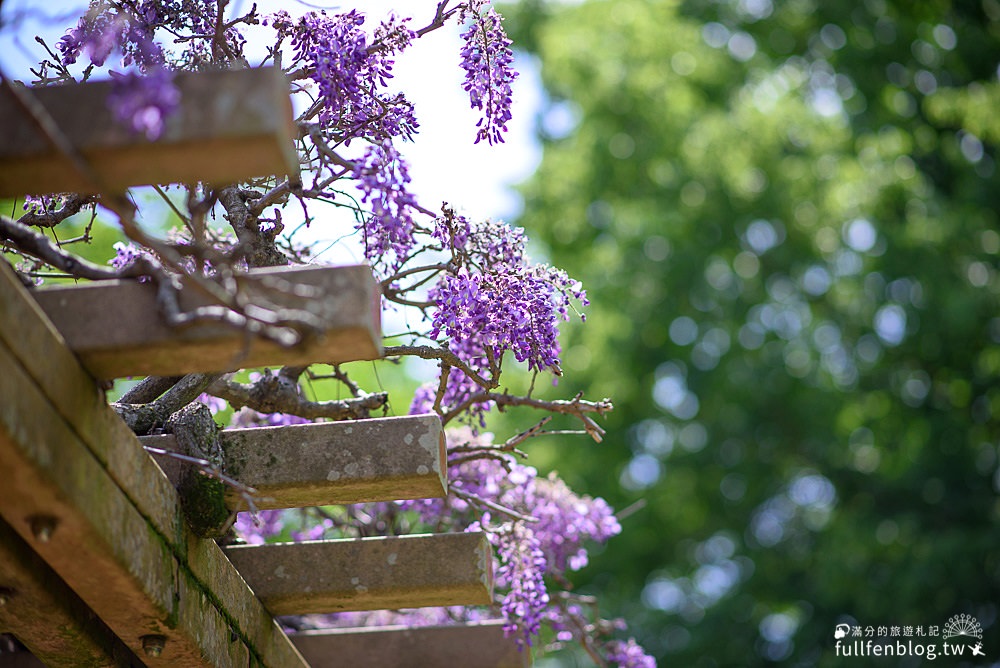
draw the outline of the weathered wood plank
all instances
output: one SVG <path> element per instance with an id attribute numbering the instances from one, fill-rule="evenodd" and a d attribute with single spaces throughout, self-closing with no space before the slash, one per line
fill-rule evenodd
<path id="1" fill-rule="evenodd" d="M 42 662 L 29 652 L 10 653 L 0 654 L 0 668 L 47 668 L 45 663 Z"/>
<path id="2" fill-rule="evenodd" d="M 229 475 L 258 491 L 257 507 L 263 509 L 288 508 L 421 498 L 441 498 L 447 493 L 445 444 L 439 416 L 431 414 L 327 423 L 226 430 L 219 435 L 225 454 L 224 470 Z M 157 456 L 157 461 L 174 484 L 178 483 L 185 464 L 168 456 Z M 176 452 L 178 447 L 173 435 L 158 435 L 139 438 L 144 445 Z M 231 509 L 245 510 L 245 502 L 239 492 L 228 490 L 226 502 Z"/>
<path id="3" fill-rule="evenodd" d="M 180 182 L 232 183 L 254 177 L 287 175 L 298 180 L 299 168 L 294 142 L 297 134 L 292 115 L 288 82 L 276 68 L 180 74 L 175 79 L 182 96 L 177 112 L 167 117 L 163 134 L 154 142 L 113 120 L 106 101 L 112 85 L 109 81 L 27 89 L 53 118 L 59 128 L 109 189 L 120 190 L 134 185 Z M 0 93 L 0 196 L 62 192 L 93 192 L 93 187 L 51 145 L 10 95 Z"/>
<path id="4" fill-rule="evenodd" d="M 5 521 L 0 521 L 0 633 L 11 633 L 27 647 L 36 658 L 51 668 L 76 668 L 81 666 L 117 668 L 129 666 L 135 657 L 75 594 Z M 0 655 L 0 667 L 4 655 Z"/>
<path id="5" fill-rule="evenodd" d="M 63 339 L 29 293 L 20 283 L 7 263 L 0 261 L 0 339 L 41 389 L 59 414 L 73 429 L 123 490 L 140 487 L 143 493 L 133 500 L 139 509 L 173 545 L 183 545 L 183 523 L 177 511 L 177 492 L 137 442 L 132 432 L 108 406 L 106 397 L 65 344 Z"/>
<path id="6" fill-rule="evenodd" d="M 250 656 L 241 642 L 229 643 L 229 625 L 172 556 L 167 546 L 131 504 L 13 360 L 5 346 L 0 346 L 0 367 L 5 381 L 0 384 L 0 480 L 0 514 L 137 655 L 142 653 L 142 637 L 151 634 L 165 636 L 169 647 L 157 665 L 202 666 L 245 666 Z"/>
<path id="7" fill-rule="evenodd" d="M 32 295 L 92 376 L 102 379 L 142 375 L 176 375 L 192 372 L 224 371 L 267 365 L 306 364 L 319 361 L 332 363 L 377 358 L 382 354 L 380 323 L 379 289 L 367 265 L 337 267 L 272 268 L 253 270 L 245 279 L 250 303 L 306 310 L 321 321 L 326 333 L 291 349 L 259 338 L 248 338 L 242 331 L 214 323 L 202 323 L 179 329 L 169 327 L 161 317 L 153 285 L 133 281 L 106 281 L 36 290 Z M 200 291 L 190 288 L 180 291 L 180 306 L 186 310 L 209 303 Z M 306 294 L 294 294 L 295 285 Z"/>
<path id="8" fill-rule="evenodd" d="M 55 423 L 61 419 L 89 450 L 118 487 L 147 521 L 147 532 L 166 545 L 178 561 L 171 570 L 191 574 L 193 578 L 183 578 L 187 592 L 195 591 L 193 610 L 208 601 L 221 609 L 231 628 L 222 634 L 228 637 L 233 632 L 250 646 L 264 666 L 303 666 L 302 659 L 214 542 L 196 539 L 185 528 L 176 491 L 159 468 L 143 450 L 135 437 L 107 405 L 104 397 L 26 291 L 19 283 L 6 263 L 0 263 L 0 339 L 14 354 L 0 362 L 0 389 L 13 391 L 13 378 L 6 370 L 23 368 L 43 390 L 56 413 L 52 418 Z M 185 594 L 180 601 L 193 598 Z"/>
<path id="9" fill-rule="evenodd" d="M 461 666 L 465 668 L 520 668 L 531 665 L 531 651 L 519 652 L 513 640 L 504 637 L 502 620 L 488 621 L 441 626 L 414 627 L 394 626 L 367 628 L 349 628 L 301 632 L 290 636 L 292 641 L 313 668 L 338 668 L 342 666 L 377 666 L 381 668 L 424 668 L 430 666 Z"/>
<path id="10" fill-rule="evenodd" d="M 323 613 L 353 610 L 391 609 L 449 605 L 484 605 L 492 602 L 492 553 L 484 533 L 462 533 L 419 535 L 258 545 L 243 545 L 224 548 L 226 553 L 254 592 L 273 615 Z"/>

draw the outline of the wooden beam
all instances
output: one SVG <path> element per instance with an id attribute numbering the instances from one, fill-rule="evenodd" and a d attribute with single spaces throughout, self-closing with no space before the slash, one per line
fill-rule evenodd
<path id="1" fill-rule="evenodd" d="M 15 652 L 13 653 L 6 653 L 0 654 L 0 668 L 47 668 L 45 664 L 29 652 Z"/>
<path id="2" fill-rule="evenodd" d="M 104 397 L 7 266 L 0 261 L 0 375 L 0 498 L 0 513 L 135 653 L 150 665 L 245 665 L 251 659 L 265 666 L 304 666 L 303 660 L 213 541 L 195 539 L 184 526 L 177 492 L 110 407 Z M 143 653 L 141 636 L 161 631 L 169 643 L 160 659 Z M 38 542 L 30 517 L 57 519 L 47 542 Z"/>
<path id="3" fill-rule="evenodd" d="M 380 323 L 379 287 L 368 266 L 273 268 L 253 270 L 244 280 L 251 304 L 308 311 L 321 322 L 326 332 L 296 347 L 286 348 L 266 340 L 248 337 L 240 330 L 213 323 L 202 323 L 179 329 L 169 327 L 161 317 L 154 286 L 134 281 L 105 281 L 35 290 L 32 294 L 85 367 L 95 377 L 101 379 L 143 375 L 177 375 L 193 372 L 223 371 L 269 365 L 306 364 L 319 361 L 332 363 L 377 358 L 382 354 Z M 185 310 L 208 304 L 207 298 L 190 285 L 180 292 L 180 307 Z"/>
<path id="4" fill-rule="evenodd" d="M 39 662 L 52 668 L 72 668 L 83 666 L 117 668 L 131 666 L 136 657 L 79 598 L 6 522 L 0 518 L 0 633 L 11 633 L 32 652 L 24 660 L 33 655 Z M 0 667 L 6 655 L 0 653 Z"/>
<path id="5" fill-rule="evenodd" d="M 465 668 L 520 668 L 531 665 L 531 652 L 518 650 L 513 640 L 505 637 L 502 619 L 441 626 L 409 627 L 393 626 L 367 628 L 348 628 L 300 632 L 289 636 L 312 668 L 338 668 L 342 666 L 377 666 L 381 668 L 423 668 L 429 666 L 461 666 Z"/>
<path id="6" fill-rule="evenodd" d="M 245 665 L 250 655 L 241 642 L 230 643 L 228 623 L 200 589 L 182 570 L 168 548 L 55 412 L 5 348 L 0 346 L 0 364 L 5 380 L 0 386 L 0 455 L 0 513 L 27 542 L 137 654 L 142 654 L 142 637 L 152 634 L 167 638 L 169 663 L 188 666 Z"/>
<path id="7" fill-rule="evenodd" d="M 492 553 L 484 533 L 472 532 L 257 545 L 243 545 L 224 548 L 227 555 L 270 612 L 275 615 L 325 613 L 344 611 L 406 608 L 451 605 L 484 605 L 492 603 Z"/>
<path id="8" fill-rule="evenodd" d="M 257 490 L 256 506 L 261 509 L 291 508 L 401 499 L 442 498 L 447 494 L 445 444 L 439 416 L 432 414 L 314 424 L 225 430 L 219 435 L 225 454 L 224 469 L 228 475 Z M 186 464 L 168 456 L 155 456 L 157 461 L 174 484 L 178 484 Z M 142 444 L 175 452 L 178 447 L 173 435 L 140 437 Z M 228 489 L 226 501 L 230 509 L 245 510 L 245 501 L 238 492 Z"/>
<path id="9" fill-rule="evenodd" d="M 178 74 L 175 80 L 181 95 L 178 110 L 166 118 L 163 134 L 153 142 L 114 120 L 106 102 L 113 85 L 110 81 L 23 89 L 43 106 L 70 143 L 110 190 L 122 190 L 133 185 L 206 182 L 221 184 L 235 183 L 252 177 L 283 176 L 299 179 L 299 168 L 294 142 L 298 135 L 293 121 L 288 82 L 278 69 L 268 67 L 256 69 Z M 0 93 L 0 198 L 57 192 L 93 193 L 94 187 L 52 145 L 8 92 Z"/>

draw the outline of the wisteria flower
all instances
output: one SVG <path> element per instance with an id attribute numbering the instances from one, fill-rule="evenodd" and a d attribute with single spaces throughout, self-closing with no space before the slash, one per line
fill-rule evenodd
<path id="1" fill-rule="evenodd" d="M 534 531 L 522 523 L 513 523 L 490 535 L 496 547 L 500 565 L 496 572 L 496 586 L 509 589 L 501 603 L 501 611 L 507 621 L 504 628 L 507 635 L 514 636 L 519 647 L 531 646 L 533 638 L 539 634 L 549 597 L 544 580 L 547 562 Z"/>
<path id="2" fill-rule="evenodd" d="M 102 66 L 117 45 L 118 32 L 115 28 L 111 16 L 102 13 L 95 16 L 87 16 L 80 18 L 77 25 L 69 30 L 57 43 L 56 47 L 62 55 L 62 62 L 67 65 L 76 63 L 81 54 L 86 54 L 92 63 L 97 66 Z"/>
<path id="3" fill-rule="evenodd" d="M 290 36 L 295 52 L 295 59 L 305 64 L 307 73 L 317 86 L 322 103 L 319 107 L 320 124 L 348 142 L 359 135 L 377 141 L 396 137 L 409 138 L 417 127 L 411 104 L 400 94 L 390 96 L 382 91 L 392 77 L 393 54 L 407 47 L 416 34 L 406 26 L 406 20 L 390 19 L 380 25 L 372 38 L 362 28 L 366 16 L 355 10 L 346 13 L 330 16 L 323 12 L 309 12 L 293 22 L 285 12 L 271 17 L 268 22 L 283 36 Z"/>
<path id="4" fill-rule="evenodd" d="M 464 90 L 469 94 L 471 107 L 483 113 L 477 125 L 476 143 L 484 139 L 491 144 L 504 142 L 502 132 L 507 132 L 506 124 L 512 117 L 512 84 L 518 74 L 513 68 L 513 53 L 510 40 L 502 27 L 500 15 L 492 8 L 483 13 L 481 8 L 484 2 L 471 2 L 463 16 L 469 23 L 469 27 L 461 36 L 463 40 L 461 67 L 465 72 Z"/>
<path id="5" fill-rule="evenodd" d="M 138 133 L 145 135 L 147 139 L 155 140 L 163 133 L 167 117 L 179 106 L 180 94 L 172 79 L 172 73 L 162 68 L 158 68 L 145 75 L 131 73 L 114 77 L 114 86 L 107 101 L 116 120 Z"/>
<path id="6" fill-rule="evenodd" d="M 579 284 L 561 271 L 548 266 L 531 264 L 525 255 L 523 230 L 488 221 L 477 225 L 451 225 L 446 231 L 439 225 L 436 235 L 450 234 L 450 243 L 461 266 L 455 271 L 443 274 L 429 294 L 436 306 L 432 319 L 431 338 L 447 338 L 454 350 L 464 341 L 477 340 L 484 360 L 490 355 L 498 361 L 506 351 L 512 351 L 516 360 L 527 364 L 529 370 L 540 371 L 548 370 L 560 375 L 558 322 L 569 318 L 572 299 L 586 305 L 586 296 Z M 477 365 L 480 360 L 465 360 Z"/>
<path id="7" fill-rule="evenodd" d="M 166 14 L 167 10 L 148 1 L 130 9 L 102 0 L 92 2 L 89 12 L 56 43 L 64 64 L 74 64 L 81 54 L 86 54 L 93 65 L 103 66 L 112 53 L 121 52 L 121 65 L 136 68 L 124 75 L 113 71 L 114 85 L 107 102 L 115 120 L 152 140 L 158 138 L 163 131 L 165 118 L 177 108 L 179 101 L 179 91 L 173 83 L 172 73 L 167 69 L 164 51 L 154 38 L 155 27 L 160 24 L 178 23 L 183 15 L 187 21 L 187 14 L 173 10 L 173 14 Z"/>
<path id="8" fill-rule="evenodd" d="M 439 523 L 446 517 L 452 530 L 486 528 L 498 553 L 497 590 L 503 592 L 501 610 L 507 621 L 508 632 L 517 636 L 521 645 L 530 645 L 543 620 L 559 618 L 558 611 L 551 609 L 545 582 L 547 576 L 562 577 L 567 571 L 579 569 L 587 563 L 587 543 L 602 543 L 620 532 L 621 528 L 610 507 L 603 499 L 577 495 L 554 475 L 541 478 L 533 467 L 488 457 L 463 460 L 449 468 L 449 483 L 454 492 L 451 498 L 401 502 L 403 508 L 414 511 L 427 523 Z M 466 427 L 447 430 L 449 449 L 491 448 L 492 435 L 477 433 Z M 534 519 L 530 524 L 521 521 L 494 526 L 505 519 L 503 515 L 478 506 L 475 499 L 482 499 Z"/>
<path id="9" fill-rule="evenodd" d="M 115 51 L 121 52 L 123 66 L 136 65 L 142 71 L 162 66 L 165 60 L 162 48 L 153 38 L 156 22 L 160 17 L 156 11 L 139 7 L 139 11 L 132 11 L 105 0 L 93 1 L 87 14 L 57 42 L 57 49 L 61 52 L 63 64 L 74 64 L 83 53 L 87 55 L 93 65 L 102 66 Z"/>
<path id="10" fill-rule="evenodd" d="M 655 659 L 647 654 L 641 646 L 636 643 L 631 637 L 628 641 L 613 641 L 607 645 L 606 658 L 609 663 L 620 668 L 656 668 L 657 664 Z"/>
<path id="11" fill-rule="evenodd" d="M 357 227 L 364 233 L 365 257 L 375 264 L 395 269 L 405 260 L 416 242 L 412 210 L 417 200 L 407 191 L 410 180 L 407 164 L 389 141 L 385 140 L 379 145 L 369 147 L 362 158 L 355 163 L 353 175 L 357 182 L 357 188 L 363 192 L 362 201 L 370 205 L 371 215 Z"/>
<path id="12" fill-rule="evenodd" d="M 284 527 L 284 510 L 262 510 L 255 514 L 244 512 L 239 513 L 233 527 L 239 537 L 249 544 L 264 544 L 268 539 L 281 533 Z"/>

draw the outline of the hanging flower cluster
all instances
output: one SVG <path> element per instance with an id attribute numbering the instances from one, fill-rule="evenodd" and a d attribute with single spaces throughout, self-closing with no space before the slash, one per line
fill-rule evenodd
<path id="1" fill-rule="evenodd" d="M 628 641 L 612 641 L 607 649 L 606 660 L 620 668 L 656 668 L 656 662 L 654 658 L 647 654 L 641 646 L 636 643 L 631 637 Z"/>
<path id="2" fill-rule="evenodd" d="M 479 377 L 451 370 L 445 384 L 445 391 L 439 402 L 445 412 L 461 407 L 469 411 L 469 416 L 482 422 L 488 405 L 474 398 L 486 389 L 484 383 L 498 375 L 506 352 L 511 352 L 515 360 L 534 372 L 548 371 L 561 376 L 558 322 L 568 320 L 575 301 L 584 306 L 589 303 L 581 286 L 563 271 L 547 265 L 531 263 L 525 251 L 526 240 L 523 229 L 511 227 L 501 221 L 473 222 L 447 208 L 436 222 L 433 235 L 452 256 L 452 260 L 427 294 L 434 306 L 428 338 L 448 341 L 448 348 Z M 416 397 L 411 411 L 430 411 L 428 388 Z"/>
<path id="3" fill-rule="evenodd" d="M 363 193 L 362 202 L 370 205 L 370 214 L 356 226 L 363 234 L 365 257 L 374 264 L 395 270 L 407 259 L 416 242 L 413 214 L 416 199 L 407 191 L 410 180 L 407 164 L 387 139 L 382 144 L 369 147 L 362 158 L 355 163 L 353 173 L 357 189 Z"/>
<path id="4" fill-rule="evenodd" d="M 402 95 L 389 95 L 383 91 L 392 77 L 393 55 L 404 50 L 415 36 L 403 20 L 390 19 L 379 26 L 372 39 L 363 29 L 366 18 L 361 12 L 353 11 L 330 16 L 323 12 L 309 12 L 293 22 L 283 10 L 269 20 L 281 38 L 289 37 L 295 50 L 295 62 L 301 63 L 304 72 L 317 86 L 319 93 L 319 121 L 326 128 L 334 131 L 338 139 L 349 142 L 352 138 L 361 137 L 377 142 L 394 137 L 410 138 L 417 126 L 412 106 Z"/>
<path id="5" fill-rule="evenodd" d="M 567 572 L 578 570 L 587 564 L 587 543 L 602 543 L 619 533 L 621 528 L 610 507 L 603 499 L 577 495 L 556 476 L 539 477 L 535 469 L 503 458 L 489 457 L 467 459 L 459 458 L 449 469 L 449 483 L 454 492 L 450 498 L 402 502 L 403 507 L 416 511 L 425 522 L 440 522 L 443 517 L 456 530 L 487 529 L 497 550 L 500 565 L 496 577 L 496 587 L 503 592 L 501 610 L 507 621 L 507 630 L 527 646 L 539 634 L 541 622 L 558 616 L 558 608 L 552 608 L 545 577 L 561 580 Z M 464 451 L 474 448 L 490 448 L 493 444 L 492 434 L 475 432 L 468 428 L 457 428 L 447 432 L 449 448 Z M 523 518 L 511 524 L 502 524 L 507 518 L 495 508 L 509 509 Z M 482 499 L 492 505 L 478 505 Z"/>
<path id="6" fill-rule="evenodd" d="M 501 604 L 501 612 L 508 621 L 504 631 L 511 635 L 515 635 L 519 646 L 531 645 L 531 640 L 541 632 L 541 626 L 549 599 L 544 580 L 547 562 L 536 533 L 521 523 L 512 523 L 504 526 L 493 534 L 501 566 L 496 570 L 496 586 L 509 589 Z"/>
<path id="7" fill-rule="evenodd" d="M 506 123 L 512 118 L 512 84 L 518 74 L 513 68 L 513 53 L 510 40 L 503 29 L 500 16 L 492 7 L 485 11 L 483 7 L 486 3 L 481 0 L 470 2 L 462 17 L 470 24 L 462 36 L 463 41 L 461 66 L 465 73 L 464 89 L 469 93 L 471 106 L 483 113 L 477 125 L 476 143 L 485 139 L 490 144 L 503 143 L 503 132 L 507 131 Z"/>
<path id="8" fill-rule="evenodd" d="M 165 59 L 162 47 L 154 40 L 153 35 L 159 15 L 157 7 L 149 5 L 144 11 L 140 8 L 134 12 L 112 2 L 98 2 L 57 43 L 64 64 L 73 64 L 84 53 L 93 65 L 101 67 L 115 51 L 122 53 L 121 65 L 125 66 L 136 65 L 144 72 L 163 65 Z"/>
<path id="9" fill-rule="evenodd" d="M 511 351 L 518 362 L 526 363 L 529 370 L 561 372 L 559 366 L 558 320 L 568 318 L 572 299 L 585 300 L 585 295 L 564 272 L 545 265 L 509 264 L 499 257 L 497 263 L 478 271 L 463 267 L 453 274 L 444 275 L 431 292 L 431 296 L 437 306 L 430 334 L 431 338 L 445 337 L 453 341 L 475 338 L 480 340 L 484 352 L 498 359 L 507 351 Z"/>
<path id="10" fill-rule="evenodd" d="M 583 306 L 589 303 L 581 286 L 562 271 L 547 265 L 531 263 L 525 251 L 526 238 L 523 229 L 512 227 L 501 221 L 474 222 L 456 213 L 446 205 L 442 216 L 436 219 L 431 233 L 441 250 L 451 255 L 450 261 L 438 267 L 437 280 L 427 291 L 430 325 L 427 338 L 442 342 L 464 367 L 445 366 L 438 382 L 425 385 L 418 390 L 410 407 L 410 413 L 436 412 L 449 418 L 461 413 L 467 422 L 485 427 L 485 414 L 490 409 L 488 391 L 496 385 L 506 353 L 535 373 L 546 371 L 561 376 L 560 360 L 559 323 L 569 319 L 576 302 Z"/>

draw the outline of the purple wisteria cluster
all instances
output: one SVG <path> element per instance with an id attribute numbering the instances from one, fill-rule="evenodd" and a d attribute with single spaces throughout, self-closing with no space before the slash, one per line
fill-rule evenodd
<path id="1" fill-rule="evenodd" d="M 610 643 L 606 650 L 606 658 L 608 662 L 621 668 L 656 668 L 656 662 L 654 658 L 648 655 L 645 650 L 631 638 L 626 641 L 615 640 Z"/>
<path id="2" fill-rule="evenodd" d="M 446 338 L 452 341 L 478 338 L 484 350 L 498 360 L 506 351 L 511 351 L 518 362 L 526 363 L 529 370 L 560 372 L 558 325 L 559 319 L 568 319 L 571 298 L 584 299 L 583 294 L 564 272 L 545 265 L 509 264 L 498 258 L 499 262 L 489 267 L 471 269 L 464 266 L 453 274 L 445 274 L 430 293 L 437 307 L 430 334 L 431 338 Z"/>
<path id="3" fill-rule="evenodd" d="M 91 0 L 88 11 L 56 44 L 65 64 L 75 63 L 81 54 L 87 55 L 93 65 L 100 67 L 115 51 L 122 55 L 121 64 L 126 67 L 135 66 L 144 73 L 164 65 L 167 60 L 167 53 L 154 38 L 155 31 L 163 29 L 175 36 L 186 34 L 213 36 L 218 18 L 219 4 L 214 0 Z M 222 32 L 223 41 L 214 47 L 235 56 L 241 56 L 245 39 L 235 26 L 229 26 Z M 195 40 L 183 39 L 184 53 L 175 60 L 177 66 L 190 66 L 199 64 L 204 58 L 204 45 Z"/>
<path id="4" fill-rule="evenodd" d="M 131 265 L 142 257 L 149 256 L 149 252 L 144 250 L 133 244 L 122 242 L 117 242 L 113 244 L 116 255 L 107 262 L 114 268 L 120 270 Z"/>
<path id="5" fill-rule="evenodd" d="M 276 536 L 280 535 L 284 528 L 286 510 L 262 510 L 254 514 L 247 512 L 239 513 L 234 526 L 235 533 L 246 543 L 253 545 L 263 544 Z"/>
<path id="6" fill-rule="evenodd" d="M 473 222 L 446 207 L 443 215 L 436 220 L 433 235 L 452 259 L 427 294 L 432 307 L 429 338 L 446 342 L 449 349 L 472 371 L 473 375 L 452 368 L 444 385 L 444 393 L 440 398 L 433 396 L 430 386 L 417 394 L 410 411 L 425 412 L 435 407 L 431 399 L 438 401 L 438 412 L 448 412 L 460 407 L 469 411 L 469 416 L 482 422 L 488 404 L 477 398 L 500 372 L 504 357 L 507 352 L 533 372 L 547 371 L 561 376 L 560 360 L 559 323 L 570 318 L 575 302 L 585 306 L 589 303 L 581 286 L 563 271 L 547 265 L 532 263 L 525 252 L 526 237 L 523 230 L 499 221 Z"/>
<path id="7" fill-rule="evenodd" d="M 525 251 L 526 239 L 523 228 L 512 227 L 501 221 L 470 222 L 467 218 L 446 212 L 436 225 L 434 235 L 451 250 L 457 270 L 444 274 L 429 295 L 437 306 L 430 333 L 431 338 L 443 336 L 452 341 L 479 339 L 486 355 L 499 359 L 507 350 L 512 351 L 518 362 L 526 363 L 529 370 L 560 373 L 559 362 L 558 321 L 569 319 L 574 299 L 584 305 L 589 303 L 581 286 L 563 271 L 547 265 L 531 263 Z"/>
<path id="8" fill-rule="evenodd" d="M 357 189 L 363 193 L 361 201 L 370 205 L 370 213 L 357 226 L 363 235 L 365 257 L 375 265 L 388 271 L 395 271 L 406 260 L 417 242 L 413 217 L 416 200 L 408 190 L 409 177 L 408 166 L 389 140 L 384 140 L 382 144 L 369 147 L 362 158 L 355 162 L 353 173 Z"/>
<path id="9" fill-rule="evenodd" d="M 620 532 L 621 528 L 610 507 L 603 499 L 577 495 L 554 474 L 541 478 L 535 469 L 501 457 L 482 457 L 471 459 L 460 458 L 449 469 L 449 483 L 454 493 L 449 498 L 402 502 L 403 507 L 415 511 L 428 524 L 446 521 L 452 530 L 484 529 L 488 531 L 500 562 L 496 577 L 497 589 L 504 592 L 501 605 L 509 633 L 516 634 L 521 644 L 530 645 L 539 633 L 542 622 L 558 617 L 558 608 L 552 608 L 545 577 L 562 580 L 564 575 L 587 565 L 587 543 L 603 543 Z M 462 427 L 447 431 L 449 448 L 467 450 L 471 447 L 488 449 L 492 447 L 492 435 Z M 514 523 L 496 508 L 508 509 L 520 516 Z M 491 505 L 479 504 L 483 499 Z"/>
<path id="10" fill-rule="evenodd" d="M 162 135 L 166 119 L 179 105 L 179 92 L 173 82 L 172 70 L 168 66 L 163 48 L 155 41 L 154 34 L 158 27 L 205 29 L 214 15 L 214 2 L 183 2 L 181 7 L 168 7 L 161 2 L 113 3 L 106 0 L 93 0 L 86 15 L 60 39 L 57 45 L 64 66 L 76 63 L 81 55 L 86 55 L 93 66 L 102 67 L 113 53 L 121 53 L 121 66 L 132 69 L 125 73 L 112 72 L 114 85 L 108 104 L 115 119 L 132 130 L 152 140 Z"/>
<path id="11" fill-rule="evenodd" d="M 113 77 L 115 85 L 108 99 L 108 103 L 116 120 L 133 131 L 144 135 L 151 140 L 157 139 L 163 132 L 167 118 L 179 106 L 180 94 L 172 82 L 172 72 L 161 67 L 153 70 L 144 75 L 133 72 Z"/>
<path id="12" fill-rule="evenodd" d="M 462 16 L 469 24 L 462 36 L 463 41 L 461 66 L 465 73 L 464 89 L 469 93 L 471 106 L 483 113 L 477 124 L 476 144 L 484 139 L 490 144 L 503 143 L 503 132 L 507 131 L 506 123 L 512 118 L 512 83 L 518 74 L 513 68 L 513 53 L 510 40 L 503 29 L 500 16 L 492 7 L 484 11 L 485 0 L 471 0 Z"/>
<path id="13" fill-rule="evenodd" d="M 327 166 L 331 173 L 351 176 L 362 193 L 361 202 L 369 206 L 360 214 L 357 227 L 362 233 L 365 256 L 379 272 L 390 274 L 402 265 L 417 242 L 413 218 L 416 202 L 409 190 L 408 166 L 392 142 L 410 140 L 419 126 L 412 105 L 402 93 L 388 91 L 388 85 L 393 76 L 394 57 L 408 47 L 416 36 L 407 19 L 391 17 L 379 23 L 370 36 L 365 30 L 366 17 L 358 10 L 342 13 L 309 12 L 294 20 L 283 10 L 263 20 L 276 32 L 279 42 L 287 39 L 293 48 L 289 76 L 294 80 L 309 79 L 317 91 L 309 113 L 316 119 L 327 157 L 335 146 L 350 146 L 353 141 L 360 140 L 370 145 L 351 163 L 340 157 Z"/>
<path id="14" fill-rule="evenodd" d="M 501 603 L 501 611 L 506 620 L 505 632 L 515 637 L 519 647 L 531 646 L 533 638 L 539 636 L 547 605 L 550 599 L 544 580 L 547 562 L 536 533 L 520 521 L 502 526 L 491 534 L 501 563 L 495 574 L 495 583 L 497 587 L 509 590 Z"/>
<path id="15" fill-rule="evenodd" d="M 377 143 L 393 137 L 410 138 L 417 127 L 412 105 L 400 94 L 388 94 L 384 90 L 392 77 L 393 55 L 408 47 L 416 33 L 406 26 L 408 20 L 389 19 L 380 24 L 372 37 L 362 29 L 367 17 L 355 10 L 340 14 L 328 15 L 324 12 L 310 12 L 293 21 L 284 10 L 269 18 L 268 23 L 276 29 L 280 38 L 288 37 L 295 51 L 294 62 L 302 67 L 301 74 L 311 79 L 318 89 L 320 124 L 333 135 L 336 141 L 350 142 L 353 138 L 361 137 Z"/>
<path id="16" fill-rule="evenodd" d="M 103 0 L 95 0 L 84 17 L 58 41 L 57 46 L 64 64 L 74 64 L 81 54 L 85 54 L 94 66 L 103 66 L 112 53 L 121 52 L 123 66 L 135 65 L 143 72 L 162 66 L 164 62 L 164 54 L 161 46 L 153 40 L 154 22 L 157 17 L 157 9 L 151 6 L 144 10 L 131 11 L 123 6 Z"/>

